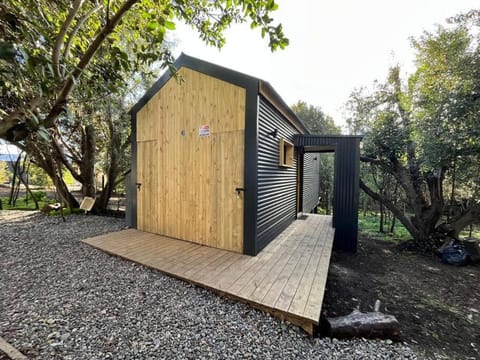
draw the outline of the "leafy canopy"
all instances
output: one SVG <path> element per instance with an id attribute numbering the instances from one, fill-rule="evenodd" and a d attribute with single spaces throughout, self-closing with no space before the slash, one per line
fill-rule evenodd
<path id="1" fill-rule="evenodd" d="M 30 136 L 48 139 L 48 129 L 52 128 L 60 114 L 65 113 L 70 95 L 80 81 L 105 84 L 106 90 L 114 91 L 124 73 L 134 73 L 140 66 L 158 61 L 165 65 L 171 65 L 172 59 L 167 47 L 163 46 L 168 32 L 175 30 L 175 21 L 184 21 L 197 30 L 200 37 L 209 45 L 220 47 L 225 43 L 224 30 L 233 23 L 249 21 L 252 28 L 259 28 L 263 37 L 268 37 L 270 49 L 284 48 L 288 43 L 281 25 L 275 25 L 270 15 L 278 7 L 274 0 L 182 0 L 176 1 L 154 0 L 5 0 L 0 3 L 0 137 L 15 142 Z"/>

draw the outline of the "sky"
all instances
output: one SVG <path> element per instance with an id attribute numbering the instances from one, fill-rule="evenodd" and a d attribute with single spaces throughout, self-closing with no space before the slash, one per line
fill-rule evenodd
<path id="1" fill-rule="evenodd" d="M 410 46 L 410 38 L 419 36 L 425 31 L 434 31 L 436 24 L 445 24 L 445 18 L 479 7 L 479 0 L 289 0 L 276 0 L 280 8 L 271 14 L 275 21 L 281 23 L 291 44 L 284 50 L 270 51 L 267 40 L 261 38 L 259 29 L 251 30 L 248 24 L 235 25 L 226 32 L 227 44 L 220 50 L 207 46 L 198 38 L 197 34 L 186 25 L 178 24 L 174 36 L 178 42 L 174 55 L 179 56 L 181 52 L 269 81 L 287 103 L 291 105 L 300 100 L 319 107 L 326 113 L 332 116 L 338 125 L 344 126 L 344 105 L 350 93 L 357 87 L 371 85 L 374 80 L 382 81 L 386 78 L 389 67 L 398 63 L 405 74 L 413 72 L 414 53 Z"/>

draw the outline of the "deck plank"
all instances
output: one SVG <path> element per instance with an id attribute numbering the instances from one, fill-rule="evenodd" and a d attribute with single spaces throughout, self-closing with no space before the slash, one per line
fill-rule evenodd
<path id="1" fill-rule="evenodd" d="M 317 269 L 319 263 L 323 252 L 325 243 L 321 241 L 318 241 L 315 246 L 309 259 L 306 271 L 305 272 L 299 283 L 298 288 L 288 310 L 288 312 L 299 316 L 303 316 L 304 312 L 310 293 Z M 317 228 L 318 233 L 324 233 L 321 231 L 328 231 L 328 226 L 324 223 Z"/>
<path id="2" fill-rule="evenodd" d="M 83 240 L 87 244 L 107 252 L 159 270 L 167 274 L 213 290 L 223 294 L 248 303 L 255 307 L 303 327 L 309 334 L 319 321 L 333 241 L 334 230 L 331 226 L 331 217 L 309 214 L 306 220 L 296 220 L 259 254 L 253 257 L 132 229 L 128 229 Z"/>
<path id="3" fill-rule="evenodd" d="M 316 244 L 320 242 L 315 236 L 318 224 L 311 224 L 307 221 L 305 232 L 305 244 L 303 248 L 303 252 L 299 260 L 290 275 L 275 304 L 275 308 L 287 312 L 291 304 L 297 291 L 304 291 L 301 287 L 302 283 L 301 280 L 307 270 L 307 266 L 309 262 Z"/>

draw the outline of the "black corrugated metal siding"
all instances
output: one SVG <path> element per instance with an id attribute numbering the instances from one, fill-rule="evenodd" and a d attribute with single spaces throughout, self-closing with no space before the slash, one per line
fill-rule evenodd
<path id="1" fill-rule="evenodd" d="M 305 153 L 304 156 L 303 181 L 303 196 L 302 211 L 305 213 L 309 213 L 316 207 L 318 203 L 320 186 L 319 182 L 320 168 L 319 153 Z"/>
<path id="2" fill-rule="evenodd" d="M 136 118 L 136 114 L 131 114 L 131 133 L 130 137 L 131 147 L 131 171 L 128 177 L 127 175 L 126 194 L 126 223 L 128 227 L 133 228 L 137 228 L 137 188 L 136 184 L 137 178 L 137 158 L 136 125 L 137 121 Z"/>
<path id="3" fill-rule="evenodd" d="M 258 158 L 257 219 L 257 251 L 261 250 L 293 221 L 296 217 L 296 169 L 297 165 L 295 152 L 293 167 L 279 167 L 279 140 L 283 138 L 293 143 L 294 137 L 298 132 L 265 98 L 259 97 L 258 124 Z M 277 129 L 277 137 L 267 134 Z"/>
<path id="4" fill-rule="evenodd" d="M 304 135 L 295 137 L 295 146 L 302 148 L 305 152 L 322 151 L 335 151 L 335 174 L 334 178 L 333 221 L 333 225 L 335 228 L 335 237 L 334 246 L 338 249 L 355 252 L 357 247 L 358 225 L 359 180 L 360 136 L 329 136 Z"/>

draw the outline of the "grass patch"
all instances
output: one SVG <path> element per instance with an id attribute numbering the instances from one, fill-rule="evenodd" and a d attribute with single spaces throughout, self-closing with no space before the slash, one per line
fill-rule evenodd
<path id="1" fill-rule="evenodd" d="M 480 226 L 476 225 L 474 225 L 472 231 L 471 237 L 476 239 L 480 239 Z M 469 237 L 470 235 L 470 231 L 468 226 L 467 228 L 462 231 L 459 236 L 460 239 L 464 239 Z"/>
<path id="2" fill-rule="evenodd" d="M 63 211 L 63 215 L 66 216 L 72 214 L 78 215 L 83 214 L 85 214 L 85 211 L 79 208 L 76 208 L 71 211 L 67 208 L 64 208 Z M 61 216 L 61 211 L 59 210 L 53 210 L 48 213 L 49 216 Z"/>
<path id="3" fill-rule="evenodd" d="M 16 202 L 15 206 L 7 204 L 9 199 L 8 197 L 1 197 L 2 204 L 3 210 L 12 210 L 31 211 L 38 210 L 36 209 L 35 208 L 35 204 L 33 200 L 29 197 L 27 202 L 26 197 L 19 197 Z M 56 202 L 53 200 L 48 200 L 44 198 L 40 198 L 38 202 L 39 206 L 39 209 L 41 209 L 48 203 L 50 204 Z"/>
<path id="4" fill-rule="evenodd" d="M 411 235 L 409 233 L 401 223 L 397 219 L 394 229 L 394 233 L 379 233 L 379 224 L 380 220 L 379 216 L 371 215 L 365 215 L 359 214 L 358 222 L 360 231 L 370 238 L 390 241 L 399 242 L 405 241 L 411 239 Z M 386 230 L 390 228 L 390 223 L 383 226 Z"/>

